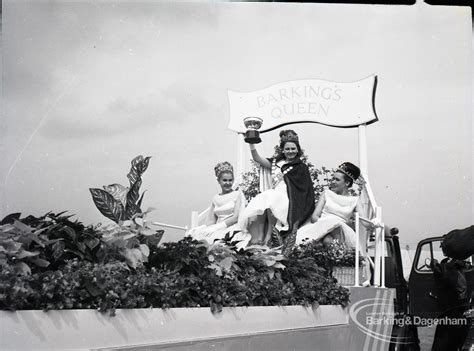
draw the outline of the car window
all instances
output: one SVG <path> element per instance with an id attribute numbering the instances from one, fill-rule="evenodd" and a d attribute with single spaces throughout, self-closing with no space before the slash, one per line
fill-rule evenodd
<path id="1" fill-rule="evenodd" d="M 415 264 L 416 270 L 423 272 L 432 272 L 431 266 L 431 262 L 435 259 L 439 262 L 445 258 L 440 246 L 442 241 L 437 241 L 427 242 L 421 246 L 420 254 L 417 261 Z"/>

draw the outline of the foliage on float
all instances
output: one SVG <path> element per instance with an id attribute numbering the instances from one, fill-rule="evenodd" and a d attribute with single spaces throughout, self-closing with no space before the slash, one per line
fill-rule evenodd
<path id="1" fill-rule="evenodd" d="M 303 257 L 310 256 L 314 258 L 317 265 L 325 268 L 332 272 L 333 268 L 338 267 L 349 267 L 353 268 L 355 265 L 355 248 L 349 248 L 342 242 L 335 238 L 331 244 L 324 244 L 321 242 L 311 242 L 295 248 L 293 250 L 293 255 L 296 257 Z M 359 257 L 359 266 L 365 261 L 361 254 Z"/>
<path id="2" fill-rule="evenodd" d="M 177 242 L 164 243 L 158 246 L 162 233 L 143 232 L 147 225 L 137 217 L 118 230 L 97 226 L 87 227 L 63 214 L 48 214 L 38 218 L 30 216 L 23 219 L 5 219 L 0 229 L 1 272 L 0 277 L 0 309 L 7 310 L 36 309 L 97 309 L 114 313 L 115 308 L 134 308 L 209 307 L 216 312 L 227 306 L 248 306 L 348 304 L 349 291 L 340 286 L 331 274 L 332 267 L 331 254 L 321 246 L 309 245 L 295 250 L 286 258 L 276 250 L 261 246 L 252 246 L 238 250 L 228 241 L 210 245 L 187 238 Z M 53 249 L 60 241 L 67 247 L 61 255 Z M 134 259 L 123 252 L 123 248 L 136 249 Z M 49 264 L 35 264 L 31 257 L 40 258 Z M 20 262 L 28 265 L 28 269 L 17 269 Z M 141 251 L 142 244 L 147 244 L 148 250 Z M 107 236 L 115 237 L 113 245 Z M 95 243 L 90 248 L 85 242 Z M 22 250 L 33 254 L 21 254 Z M 38 238 L 31 240 L 31 234 Z"/>
<path id="3" fill-rule="evenodd" d="M 20 219 L 21 213 L 10 214 L 0 222 L 0 266 L 19 275 L 23 275 L 55 269 L 64 265 L 69 261 L 76 258 L 80 260 L 99 263 L 107 263 L 113 261 L 125 262 L 131 268 L 137 268 L 147 261 L 150 248 L 158 245 L 163 235 L 163 230 L 153 230 L 145 219 L 148 211 L 137 215 L 131 220 L 105 226 L 86 226 L 76 220 L 71 220 L 72 215 L 67 215 L 63 212 L 57 214 L 50 212 L 40 217 L 29 216 Z"/>
<path id="4" fill-rule="evenodd" d="M 150 157 L 138 156 L 132 160 L 132 166 L 128 176 L 130 187 L 114 184 L 100 188 L 90 189 L 95 205 L 103 215 L 115 222 L 104 226 L 86 226 L 63 212 L 57 214 L 50 212 L 40 217 L 28 216 L 22 219 L 20 213 L 11 214 L 0 221 L 0 309 L 7 310 L 38 309 L 96 309 L 113 313 L 118 308 L 135 308 L 210 307 L 212 312 L 220 311 L 223 307 L 245 306 L 304 305 L 333 304 L 348 305 L 349 291 L 340 286 L 331 274 L 333 267 L 341 263 L 342 256 L 351 257 L 345 251 L 341 256 L 339 248 L 326 248 L 318 244 L 310 244 L 294 249 L 286 258 L 276 249 L 255 245 L 238 250 L 228 239 L 211 245 L 186 238 L 179 241 L 160 244 L 164 231 L 151 229 L 145 217 L 150 210 L 143 212 L 141 206 L 143 195 L 139 195 L 142 174 L 146 171 Z M 318 177 L 329 172 L 324 169 L 320 174 L 311 165 L 310 170 Z M 316 190 L 322 190 L 316 181 Z"/>
<path id="5" fill-rule="evenodd" d="M 30 216 L 20 219 L 21 213 L 9 214 L 0 223 L 0 264 L 3 269 L 7 268 L 20 275 L 29 274 L 34 270 L 54 269 L 75 257 L 86 260 L 96 260 L 100 241 L 100 235 L 96 228 L 92 226 L 86 227 L 78 221 L 71 221 L 69 216 L 63 212 L 56 214 L 50 212 L 40 217 Z"/>

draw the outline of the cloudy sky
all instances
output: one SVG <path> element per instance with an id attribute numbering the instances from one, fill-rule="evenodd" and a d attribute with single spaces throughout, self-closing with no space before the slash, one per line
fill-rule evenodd
<path id="1" fill-rule="evenodd" d="M 107 221 L 94 207 L 88 189 L 112 183 L 126 184 L 130 161 L 135 155 L 153 156 L 143 179 L 144 207 L 156 207 L 151 219 L 177 225 L 190 224 L 191 210 L 204 210 L 218 189 L 213 173 L 214 164 L 225 159 L 235 163 L 237 156 L 236 135 L 227 128 L 229 116 L 227 91 L 254 91 L 282 81 L 316 78 L 344 82 L 356 81 L 376 73 L 379 79 L 375 103 L 379 121 L 368 127 L 369 177 L 377 200 L 382 207 L 385 223 L 400 228 L 402 241 L 412 243 L 426 236 L 443 234 L 452 229 L 467 226 L 473 223 L 471 85 L 472 70 L 470 14 L 466 8 L 447 7 L 244 3 L 183 3 L 107 1 L 3 1 L 3 110 L 0 129 L 1 216 L 13 212 L 40 215 L 48 211 L 68 210 L 86 224 Z M 318 166 L 334 167 L 345 160 L 357 163 L 357 130 L 332 128 L 312 124 L 294 126 L 311 161 Z M 262 135 L 261 154 L 270 156 L 279 130 Z M 180 232 L 167 231 L 169 238 L 179 238 Z"/>

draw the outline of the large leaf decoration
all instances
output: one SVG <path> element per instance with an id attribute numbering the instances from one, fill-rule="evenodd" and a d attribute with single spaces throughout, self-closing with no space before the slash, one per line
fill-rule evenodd
<path id="1" fill-rule="evenodd" d="M 142 182 L 141 178 L 138 178 L 134 184 L 131 187 L 127 195 L 127 206 L 133 203 L 134 204 L 136 204 L 139 199 L 139 189 L 142 183 Z"/>
<path id="2" fill-rule="evenodd" d="M 129 190 L 129 188 L 124 186 L 120 184 L 110 184 L 112 185 L 103 186 L 104 190 L 108 192 L 110 194 L 117 200 L 121 202 L 123 206 L 126 206 L 127 194 Z"/>
<path id="3" fill-rule="evenodd" d="M 0 223 L 0 225 L 9 224 L 13 224 L 14 220 L 20 220 L 21 213 L 12 213 L 3 218 L 3 219 Z"/>
<path id="4" fill-rule="evenodd" d="M 124 212 L 123 204 L 119 201 L 114 199 L 114 197 L 106 191 L 101 189 L 95 188 L 89 188 L 94 202 L 99 211 L 106 217 L 112 220 L 117 223 L 122 219 Z"/>
<path id="5" fill-rule="evenodd" d="M 144 156 L 140 155 L 136 157 L 131 161 L 131 167 L 130 171 L 127 175 L 128 180 L 129 178 L 130 186 L 131 186 L 134 184 L 139 177 L 138 168 L 138 163 L 139 165 L 142 161 L 143 163 L 143 157 Z"/>
<path id="6" fill-rule="evenodd" d="M 145 158 L 141 155 L 140 155 L 136 157 L 131 161 L 131 166 L 132 166 L 130 171 L 127 175 L 128 180 L 129 179 L 131 187 L 136 181 L 137 181 L 146 170 L 148 166 L 149 162 L 150 156 Z"/>
<path id="7" fill-rule="evenodd" d="M 123 219 L 129 220 L 132 219 L 133 216 L 138 213 L 141 213 L 141 210 L 138 204 L 131 200 L 127 200 L 127 204 L 125 208 L 124 215 Z"/>
<path id="8" fill-rule="evenodd" d="M 95 204 L 101 213 L 108 218 L 118 223 L 121 220 L 130 220 L 135 215 L 142 212 L 140 207 L 143 199 L 143 193 L 141 198 L 139 192 L 142 182 L 141 177 L 147 168 L 151 157 L 144 157 L 140 155 L 131 160 L 131 167 L 130 171 L 127 175 L 131 186 L 128 188 L 119 184 L 113 184 L 103 187 L 105 190 L 97 189 L 90 189 Z"/>
<path id="9" fill-rule="evenodd" d="M 146 190 L 144 191 L 143 192 L 139 200 L 138 201 L 137 205 L 140 209 L 141 207 L 141 206 L 144 195 L 145 194 Z"/>
<path id="10" fill-rule="evenodd" d="M 139 190 L 141 186 L 142 182 L 141 177 L 148 167 L 149 161 L 151 157 L 144 158 L 141 154 L 132 160 L 131 165 L 131 169 L 127 176 L 130 182 L 130 189 L 127 194 L 127 198 L 126 202 L 124 219 L 130 219 L 136 214 L 142 212 L 140 208 L 141 203 L 143 198 L 143 193 L 141 199 L 139 195 Z"/>

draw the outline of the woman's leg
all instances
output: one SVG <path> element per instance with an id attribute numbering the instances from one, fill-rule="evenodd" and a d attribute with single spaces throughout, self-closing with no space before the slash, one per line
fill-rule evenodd
<path id="1" fill-rule="evenodd" d="M 248 230 L 251 235 L 251 238 L 250 243 L 253 244 L 260 244 L 263 242 L 265 233 L 266 216 L 265 212 L 264 214 L 257 216 L 248 227 Z"/>
<path id="2" fill-rule="evenodd" d="M 263 214 L 258 216 L 253 220 L 248 229 L 252 237 L 251 242 L 253 244 L 260 244 L 267 245 L 270 240 L 272 236 L 272 230 L 276 224 L 277 220 L 273 215 L 271 210 L 267 209 Z"/>
<path id="3" fill-rule="evenodd" d="M 267 209 L 265 212 L 266 216 L 266 223 L 265 234 L 263 239 L 263 243 L 264 245 L 268 245 L 272 237 L 273 228 L 274 228 L 277 222 L 277 220 L 273 215 L 271 211 L 272 210 Z"/>
<path id="4" fill-rule="evenodd" d="M 344 237 L 342 231 L 342 230 L 340 227 L 335 229 L 331 232 L 331 234 L 334 240 L 338 240 L 340 244 L 345 242 Z"/>
<path id="5" fill-rule="evenodd" d="M 333 243 L 335 241 L 333 240 L 338 240 L 340 244 L 341 243 L 344 243 L 344 240 L 341 228 L 336 228 L 327 234 L 323 239 L 323 244 L 328 245 Z"/>
<path id="6" fill-rule="evenodd" d="M 324 237 L 322 241 L 325 246 L 328 246 L 333 243 L 334 239 L 331 233 L 328 234 Z"/>

